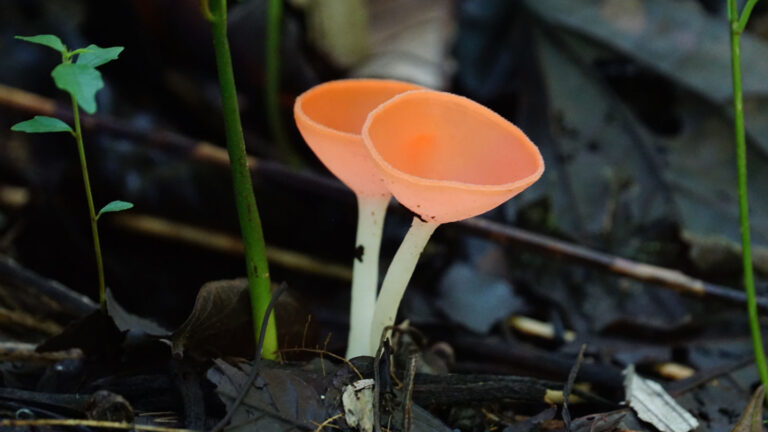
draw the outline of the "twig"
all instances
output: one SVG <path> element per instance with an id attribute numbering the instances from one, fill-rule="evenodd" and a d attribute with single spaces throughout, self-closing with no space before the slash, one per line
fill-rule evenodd
<path id="1" fill-rule="evenodd" d="M 577 376 L 584 359 L 584 355 L 587 345 L 583 343 L 577 355 L 577 358 L 569 373 L 566 383 L 563 389 L 563 401 L 562 416 L 566 432 L 571 432 L 571 418 L 568 406 L 569 399 Z"/>
<path id="2" fill-rule="evenodd" d="M 30 288 L 54 301 L 65 312 L 74 316 L 84 316 L 96 309 L 97 305 L 87 297 L 73 291 L 56 281 L 44 278 L 31 271 L 24 268 L 9 257 L 0 255 L 0 281 L 7 284 L 21 288 Z"/>
<path id="3" fill-rule="evenodd" d="M 4 427 L 53 426 L 78 426 L 133 430 L 157 432 L 197 432 L 191 429 L 172 428 L 166 427 L 146 425 L 139 425 L 130 423 L 80 419 L 40 419 L 28 420 L 6 419 L 0 421 L 0 426 Z"/>
<path id="4" fill-rule="evenodd" d="M 347 359 L 324 349 L 317 349 L 302 347 L 298 348 L 287 348 L 278 350 L 279 353 L 294 352 L 307 352 L 316 353 L 321 355 L 326 355 L 330 357 L 341 361 L 348 365 L 353 372 L 362 380 L 363 376 L 359 370 Z"/>
<path id="5" fill-rule="evenodd" d="M 550 323 L 544 322 L 528 317 L 520 315 L 514 315 L 507 320 L 507 324 L 516 330 L 526 335 L 550 340 L 554 340 L 556 336 L 555 326 Z M 571 330 L 565 330 L 563 333 L 563 340 L 570 343 L 576 339 L 576 333 Z"/>
<path id="6" fill-rule="evenodd" d="M 686 275 L 679 271 L 626 259 L 541 235 L 481 218 L 473 218 L 457 223 L 467 231 L 503 244 L 519 244 L 552 255 L 583 263 L 644 282 L 653 283 L 693 297 L 721 300 L 745 306 L 747 299 L 745 293 L 727 287 L 706 282 Z M 757 300 L 759 308 L 764 311 L 768 311 L 768 298 L 762 297 Z"/>
<path id="7" fill-rule="evenodd" d="M 515 343 L 500 343 L 492 337 L 482 341 L 475 337 L 460 335 L 453 338 L 449 338 L 445 341 L 449 343 L 457 350 L 462 350 L 472 353 L 481 353 L 485 364 L 496 362 L 510 367 L 514 366 L 515 370 L 528 370 L 540 375 L 545 374 L 553 379 L 566 379 L 572 366 L 572 361 L 565 359 L 560 355 L 528 345 Z M 621 370 L 611 364 L 596 364 L 588 363 L 581 366 L 580 375 L 582 379 L 613 391 L 623 388 L 623 381 Z"/>
<path id="8" fill-rule="evenodd" d="M 10 310 L 0 307 L 0 325 L 8 324 L 22 327 L 51 336 L 58 334 L 62 331 L 62 327 L 55 322 L 35 317 L 23 311 L 16 311 Z"/>
<path id="9" fill-rule="evenodd" d="M 754 362 L 754 357 L 750 355 L 739 360 L 723 365 L 700 371 L 687 378 L 667 384 L 665 388 L 670 395 L 674 397 L 678 397 L 691 390 L 705 383 L 724 375 L 729 374 L 737 370 L 745 367 Z"/>
<path id="10" fill-rule="evenodd" d="M 238 407 L 241 405 L 257 376 L 259 369 L 259 363 L 262 357 L 262 352 L 264 345 L 265 336 L 268 326 L 267 324 L 277 301 L 286 290 L 288 285 L 282 284 L 273 294 L 266 308 L 264 317 L 262 323 L 258 342 L 251 367 L 251 371 L 247 379 L 243 384 L 235 400 L 225 416 L 212 428 L 210 432 L 221 432 L 230 421 Z"/>
<path id="11" fill-rule="evenodd" d="M 323 428 L 327 426 L 333 426 L 329 424 L 345 415 L 341 413 L 327 419 L 318 425 L 314 432 L 318 432 L 322 431 Z"/>
<path id="12" fill-rule="evenodd" d="M 36 352 L 36 345 L 16 342 L 0 342 L 0 362 L 25 362 L 37 364 L 52 364 L 64 360 L 75 359 L 79 359 L 83 357 L 83 352 L 79 349 L 72 349 L 64 351 L 41 352 L 43 353 Z"/>
<path id="13" fill-rule="evenodd" d="M 746 295 L 738 290 L 693 278 L 675 270 L 626 259 L 539 234 L 476 217 L 449 225 L 450 229 L 458 229 L 506 245 L 515 244 L 549 255 L 557 256 L 641 281 L 672 289 L 687 295 L 725 301 L 741 305 L 746 305 Z M 196 160 L 222 166 L 229 164 L 226 150 L 204 141 L 194 140 L 176 133 L 160 130 L 148 131 L 137 129 L 130 124 L 110 117 L 101 116 L 84 116 L 83 125 L 85 129 L 98 129 L 133 138 L 141 143 L 182 153 Z M 354 196 L 343 184 L 331 178 L 294 170 L 276 162 L 257 159 L 249 155 L 248 161 L 252 174 L 279 181 L 287 185 L 351 201 Z M 0 105 L 30 113 L 68 118 L 66 111 L 62 110 L 50 99 L 0 84 Z M 760 297 L 757 301 L 758 309 L 768 312 L 768 298 Z"/>
<path id="14" fill-rule="evenodd" d="M 655 365 L 653 368 L 657 373 L 668 380 L 677 381 L 689 378 L 696 374 L 696 370 L 690 366 L 674 362 L 662 362 Z"/>
<path id="15" fill-rule="evenodd" d="M 24 187 L 8 185 L 0 185 L 0 207 L 4 207 L 13 210 L 18 210 L 24 208 L 29 202 L 30 198 L 30 194 L 28 189 Z"/>
<path id="16" fill-rule="evenodd" d="M 412 355 L 409 360 L 409 363 L 405 380 L 405 390 L 403 398 L 403 423 L 402 430 L 405 432 L 411 432 L 413 425 L 412 406 L 413 408 L 413 394 L 417 362 L 418 360 L 418 355 Z"/>
<path id="17" fill-rule="evenodd" d="M 382 332 L 377 350 L 374 357 L 374 363 L 373 367 L 374 371 L 374 414 L 374 432 L 381 432 L 380 417 L 380 396 L 381 388 L 380 365 L 382 353 L 384 352 L 384 342 L 387 332 L 391 326 L 387 326 Z"/>
<path id="18" fill-rule="evenodd" d="M 129 213 L 131 214 L 115 214 L 109 219 L 112 223 L 129 230 L 156 237 L 164 238 L 224 253 L 241 256 L 244 252 L 244 246 L 240 238 L 226 233 L 145 214 Z M 347 281 L 351 280 L 352 274 L 351 269 L 341 265 L 319 260 L 308 255 L 286 249 L 268 246 L 266 251 L 268 259 L 274 264 L 287 268 Z"/>

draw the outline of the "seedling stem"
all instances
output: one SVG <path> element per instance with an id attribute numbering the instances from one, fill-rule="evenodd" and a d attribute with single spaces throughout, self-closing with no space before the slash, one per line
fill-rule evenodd
<path id="1" fill-rule="evenodd" d="M 211 22 L 225 124 L 226 137 L 234 188 L 236 205 L 245 251 L 254 328 L 254 334 L 258 339 L 259 330 L 271 297 L 270 290 L 270 278 L 265 245 L 260 218 L 253 190 L 242 129 L 230 51 L 227 36 L 227 9 L 226 0 L 210 0 L 212 9 L 208 10 L 208 0 L 202 0 L 201 4 L 205 16 Z M 262 357 L 275 359 L 277 354 L 277 335 L 274 317 L 270 315 L 263 345 Z"/>
<path id="2" fill-rule="evenodd" d="M 281 62 L 281 35 L 283 11 L 283 0 L 267 0 L 267 8 L 265 62 L 265 97 L 267 118 L 272 137 L 281 157 L 290 165 L 296 167 L 301 166 L 301 160 L 292 147 L 285 130 L 279 99 Z"/>
<path id="3" fill-rule="evenodd" d="M 742 89 L 740 57 L 740 36 L 745 28 L 752 10 L 758 0 L 749 0 L 740 16 L 738 11 L 737 0 L 728 0 L 728 13 L 730 28 L 730 33 L 733 87 L 734 125 L 737 159 L 739 208 L 742 250 L 742 259 L 750 329 L 752 337 L 755 360 L 762 383 L 768 388 L 768 368 L 762 340 L 757 308 L 751 251 L 750 229 L 747 184 L 747 164 Z"/>
<path id="4" fill-rule="evenodd" d="M 105 279 L 97 221 L 97 216 L 95 210 L 94 201 L 92 195 L 86 159 L 79 115 L 79 109 L 77 99 L 71 95 L 73 110 L 73 118 L 75 129 L 74 134 L 77 144 L 86 197 L 88 204 L 90 221 L 96 262 L 99 285 L 99 302 L 101 307 L 105 308 Z"/>

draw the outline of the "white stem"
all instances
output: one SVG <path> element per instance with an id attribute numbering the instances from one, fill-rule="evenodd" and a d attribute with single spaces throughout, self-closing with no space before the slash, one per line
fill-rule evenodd
<path id="1" fill-rule="evenodd" d="M 373 315 L 368 355 L 375 355 L 383 330 L 394 323 L 399 305 L 420 256 L 426 244 L 439 223 L 425 222 L 415 216 L 412 225 L 396 253 L 386 273 L 376 304 Z"/>
<path id="2" fill-rule="evenodd" d="M 374 309 L 378 284 L 379 256 L 385 214 L 390 200 L 390 196 L 370 196 L 357 194 L 358 210 L 358 220 L 355 250 L 356 256 L 353 262 L 353 275 L 350 311 L 350 327 L 346 357 L 351 358 L 362 355 L 368 355 L 371 315 Z"/>

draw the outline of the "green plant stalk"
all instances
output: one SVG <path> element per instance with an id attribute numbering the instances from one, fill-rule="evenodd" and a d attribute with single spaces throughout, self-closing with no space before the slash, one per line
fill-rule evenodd
<path id="1" fill-rule="evenodd" d="M 740 223 L 742 247 L 742 258 L 749 322 L 752 338 L 755 360 L 762 383 L 768 388 L 768 367 L 764 350 L 758 316 L 751 251 L 749 212 L 747 188 L 747 165 L 745 131 L 742 92 L 740 52 L 740 35 L 746 25 L 750 13 L 757 0 L 751 0 L 743 12 L 744 16 L 739 17 L 736 0 L 728 0 L 728 12 L 730 28 L 733 92 L 734 119 L 738 177 Z"/>
<path id="2" fill-rule="evenodd" d="M 254 335 L 258 337 L 267 306 L 270 300 L 270 278 L 263 235 L 260 218 L 254 195 L 247 159 L 239 111 L 230 51 L 227 36 L 227 21 L 226 0 L 212 0 L 212 29 L 225 123 L 226 137 L 234 188 L 236 205 L 245 251 L 254 327 Z M 268 325 L 263 346 L 262 357 L 276 359 L 277 345 L 277 335 L 274 317 L 268 319 Z"/>
<path id="3" fill-rule="evenodd" d="M 97 223 L 97 219 L 90 183 L 86 159 L 79 115 L 79 110 L 78 103 L 75 97 L 71 96 L 73 111 L 73 117 L 75 129 L 74 135 L 76 140 L 79 156 L 85 191 L 89 210 L 90 220 L 97 270 L 99 285 L 99 303 L 102 309 L 105 308 L 105 278 Z"/>
<path id="4" fill-rule="evenodd" d="M 265 99 L 267 116 L 271 134 L 278 147 L 280 154 L 288 164 L 295 167 L 300 166 L 301 160 L 293 150 L 287 136 L 282 118 L 279 100 L 281 62 L 281 28 L 283 12 L 283 0 L 267 0 L 267 6 L 265 64 Z"/>

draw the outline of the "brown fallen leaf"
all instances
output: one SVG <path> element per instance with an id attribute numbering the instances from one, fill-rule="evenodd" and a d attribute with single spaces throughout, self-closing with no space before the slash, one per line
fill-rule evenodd
<path id="1" fill-rule="evenodd" d="M 208 379 L 216 385 L 216 392 L 229 410 L 235 409 L 230 425 L 232 432 L 280 431 L 284 432 L 307 429 L 311 430 L 328 418 L 333 416 L 338 408 L 332 405 L 327 406 L 316 388 L 322 388 L 325 377 L 320 374 L 312 374 L 301 376 L 296 369 L 285 368 L 261 367 L 257 378 L 240 406 L 233 408 L 234 401 L 240 388 L 251 372 L 249 364 L 232 365 L 220 359 L 216 359 L 213 366 L 207 372 Z"/>
<path id="2" fill-rule="evenodd" d="M 247 279 L 235 279 L 210 282 L 203 285 L 198 293 L 192 312 L 185 322 L 170 335 L 173 355 L 177 357 L 190 356 L 203 359 L 207 359 L 225 356 L 251 357 L 255 349 Z"/>
<path id="3" fill-rule="evenodd" d="M 765 401 L 765 387 L 762 385 L 756 389 L 742 415 L 737 423 L 731 430 L 731 432 L 763 432 L 762 419 L 763 405 Z"/>

